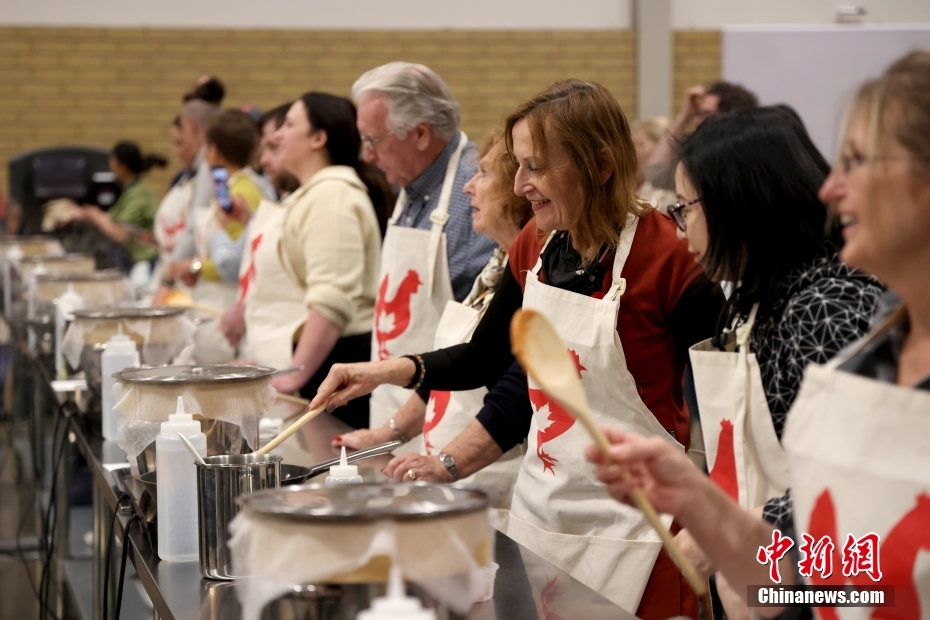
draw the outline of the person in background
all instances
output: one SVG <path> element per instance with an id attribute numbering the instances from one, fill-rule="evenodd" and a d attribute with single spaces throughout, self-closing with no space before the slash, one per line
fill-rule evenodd
<path id="1" fill-rule="evenodd" d="M 449 302 L 440 320 L 435 339 L 436 348 L 466 342 L 491 302 L 507 266 L 508 258 L 507 251 L 533 216 L 531 205 L 526 198 L 513 193 L 516 165 L 508 153 L 502 132 L 497 131 L 489 138 L 482 150 L 478 171 L 463 189 L 470 197 L 474 230 L 494 240 L 498 246 L 485 268 L 475 281 L 467 298 L 461 303 Z M 445 444 L 467 427 L 481 408 L 487 388 L 460 392 L 417 390 L 389 423 L 377 428 L 360 430 L 334 438 L 333 447 L 345 446 L 357 450 L 399 438 L 406 441 L 421 434 L 423 438 L 420 454 L 425 456 L 441 454 Z M 466 481 L 493 489 L 495 508 L 509 508 L 512 491 L 524 450 L 515 447 L 498 462 Z"/>
<path id="2" fill-rule="evenodd" d="M 494 242 L 472 230 L 469 197 L 461 190 L 476 171 L 477 155 L 475 146 L 460 129 L 460 107 L 445 82 L 427 66 L 394 61 L 366 72 L 352 86 L 352 99 L 358 107 L 358 128 L 364 147 L 364 158 L 378 167 L 390 183 L 403 188 L 387 228 L 380 263 L 371 354 L 373 362 L 431 348 L 441 313 L 449 300 L 463 301 L 494 250 Z M 376 428 L 387 422 L 410 397 L 409 390 L 385 384 L 371 396 L 371 425 Z"/>
<path id="3" fill-rule="evenodd" d="M 686 92 L 680 111 L 657 144 L 644 168 L 644 179 L 655 188 L 675 191 L 675 174 L 677 162 L 677 146 L 687 133 L 711 116 L 731 111 L 758 107 L 759 103 L 756 95 L 739 85 L 723 81 L 716 81 L 707 88 L 695 85 Z"/>
<path id="4" fill-rule="evenodd" d="M 223 248 L 236 243 L 242 256 L 239 274 L 239 289 L 237 303 L 222 315 L 220 329 L 233 347 L 237 347 L 248 332 L 248 322 L 253 324 L 253 333 L 266 332 L 263 322 L 265 316 L 275 324 L 279 320 L 265 306 L 256 315 L 254 303 L 251 321 L 246 320 L 247 304 L 258 287 L 259 271 L 262 278 L 271 278 L 270 291 L 276 290 L 275 286 L 288 284 L 288 280 L 280 280 L 283 270 L 277 257 L 276 248 L 283 219 L 283 210 L 280 204 L 263 200 L 254 214 L 256 225 L 251 225 L 253 214 L 241 200 L 233 200 L 234 208 L 229 217 L 250 225 L 245 233 L 235 242 L 221 230 L 214 236 L 212 250 L 215 254 L 230 251 Z M 260 162 L 265 178 L 271 182 L 281 201 L 300 187 L 300 182 L 282 166 L 280 143 L 277 134 L 293 102 L 287 102 L 265 113 L 261 120 Z M 241 346 L 239 352 L 241 360 L 274 367 L 290 360 L 290 348 L 286 349 L 286 359 L 279 356 L 264 356 L 260 351 L 264 343 L 253 338 L 257 347 Z M 290 288 L 294 295 L 284 295 L 300 309 L 300 316 L 304 314 L 301 294 L 296 289 Z M 255 304 L 262 303 L 262 299 L 256 299 Z"/>
<path id="5" fill-rule="evenodd" d="M 290 367 L 300 367 L 297 371 L 275 378 L 271 384 L 279 391 L 313 396 L 333 365 L 370 359 L 371 335 L 380 259 L 380 235 L 365 164 L 358 159 L 361 141 L 356 125 L 356 108 L 348 99 L 324 93 L 311 92 L 305 94 L 292 105 L 278 134 L 283 166 L 301 180 L 301 187 L 286 199 L 281 238 L 276 247 L 283 268 L 302 295 L 304 307 L 296 325 L 282 342 L 294 347 Z M 334 415 L 356 428 L 368 427 L 368 399 L 359 399 Z M 292 317 L 279 317 L 280 324 Z"/>
<path id="6" fill-rule="evenodd" d="M 661 116 L 636 120 L 631 125 L 631 131 L 636 151 L 639 168 L 639 178 L 641 183 L 638 190 L 639 196 L 651 205 L 664 213 L 668 205 L 674 202 L 674 191 L 654 187 L 651 183 L 645 180 L 645 167 L 657 145 L 661 141 L 668 126 L 668 118 Z"/>
<path id="7" fill-rule="evenodd" d="M 798 556 L 791 554 L 761 564 L 756 558 L 760 548 L 773 548 L 773 526 L 801 546 L 805 534 L 818 544 L 831 540 L 822 559 L 832 564 L 832 571 L 813 569 L 803 582 L 813 585 L 879 585 L 895 588 L 894 617 L 915 618 L 926 616 L 921 595 L 930 581 L 927 564 L 919 559 L 926 548 L 925 538 L 913 532 L 925 532 L 930 515 L 926 500 L 930 485 L 930 455 L 925 447 L 930 428 L 930 314 L 927 302 L 927 276 L 930 260 L 930 52 L 915 51 L 897 60 L 883 75 L 860 86 L 849 111 L 839 159 L 819 192 L 838 217 L 845 243 L 839 255 L 844 263 L 885 281 L 899 300 L 877 323 L 873 331 L 825 365 L 809 365 L 782 438 L 788 460 L 792 493 L 782 510 L 763 519 L 742 509 L 721 489 L 678 454 L 653 439 L 605 427 L 612 447 L 607 458 L 589 446 L 586 457 L 598 465 L 596 476 L 616 499 L 626 502 L 633 487 L 641 488 L 659 511 L 676 515 L 737 594 L 746 596 L 747 586 L 771 584 L 770 564 L 777 561 L 782 587 L 800 582 Z M 849 555 L 865 554 L 881 572 L 880 582 L 863 574 L 847 576 Z M 810 617 L 811 609 L 769 607 L 753 610 L 763 617 Z M 871 532 L 877 546 L 870 553 L 856 540 Z M 819 608 L 821 617 L 839 617 L 835 609 Z M 880 610 L 864 610 L 861 617 L 880 616 Z"/>
<path id="8" fill-rule="evenodd" d="M 115 253 L 114 262 L 122 270 L 128 273 L 134 264 L 145 261 L 153 263 L 158 256 L 158 246 L 153 234 L 154 221 L 158 207 L 158 201 L 151 189 L 141 177 L 153 167 L 166 167 L 167 161 L 164 157 L 154 154 L 143 154 L 137 143 L 124 141 L 115 145 L 109 156 L 109 166 L 123 189 L 116 203 L 107 212 L 94 205 L 83 205 L 80 219 L 95 226 L 121 249 Z"/>

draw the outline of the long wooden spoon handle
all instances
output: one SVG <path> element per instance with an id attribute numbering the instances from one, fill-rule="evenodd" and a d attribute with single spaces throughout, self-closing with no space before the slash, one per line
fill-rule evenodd
<path id="1" fill-rule="evenodd" d="M 702 596 L 708 592 L 706 580 L 702 578 L 691 561 L 684 554 L 667 529 L 662 523 L 656 510 L 640 488 L 635 488 L 629 493 L 634 504 L 645 516 L 648 522 L 659 535 L 666 550 L 694 590 L 697 595 Z M 602 452 L 607 460 L 610 460 L 610 444 L 602 429 L 586 416 L 579 416 L 578 418 L 592 437 L 596 445 Z M 621 475 L 625 478 L 629 478 L 630 472 L 623 466 Z"/>
<path id="2" fill-rule="evenodd" d="M 284 393 L 278 392 L 276 395 L 276 399 L 288 402 L 306 407 L 310 405 L 310 400 L 295 396 Z"/>
<path id="3" fill-rule="evenodd" d="M 279 445 L 298 430 L 305 424 L 326 410 L 326 404 L 308 411 L 292 424 L 262 448 L 256 451 L 256 454 L 267 454 Z"/>

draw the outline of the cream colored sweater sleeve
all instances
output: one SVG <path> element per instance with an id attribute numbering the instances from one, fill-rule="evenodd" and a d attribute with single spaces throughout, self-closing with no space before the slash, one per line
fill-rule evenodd
<path id="1" fill-rule="evenodd" d="M 365 210 L 371 210 L 367 195 L 346 183 L 335 181 L 322 183 L 312 188 L 308 194 L 296 204 L 285 223 L 285 243 L 297 276 L 304 286 L 304 300 L 307 307 L 315 309 L 346 333 L 346 328 L 357 321 L 359 312 L 370 314 L 371 308 L 359 308 L 360 303 L 366 305 L 364 300 L 373 297 L 373 291 L 366 291 L 366 257 L 371 251 L 365 247 Z"/>

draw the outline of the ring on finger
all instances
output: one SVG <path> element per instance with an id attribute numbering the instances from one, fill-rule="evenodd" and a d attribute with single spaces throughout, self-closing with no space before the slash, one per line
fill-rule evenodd
<path id="1" fill-rule="evenodd" d="M 416 480 L 417 478 L 416 472 L 415 472 L 412 468 L 407 470 L 407 476 L 412 480 Z"/>

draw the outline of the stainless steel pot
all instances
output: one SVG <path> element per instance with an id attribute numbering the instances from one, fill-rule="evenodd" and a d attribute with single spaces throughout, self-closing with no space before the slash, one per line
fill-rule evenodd
<path id="1" fill-rule="evenodd" d="M 275 489 L 279 487 L 281 476 L 280 468 L 283 456 L 248 454 L 244 455 L 207 457 L 204 464 L 197 463 L 198 485 L 198 513 L 201 573 L 207 579 L 234 580 L 227 543 L 229 536 L 228 525 L 240 510 L 237 500 L 242 496 L 264 489 Z"/>

